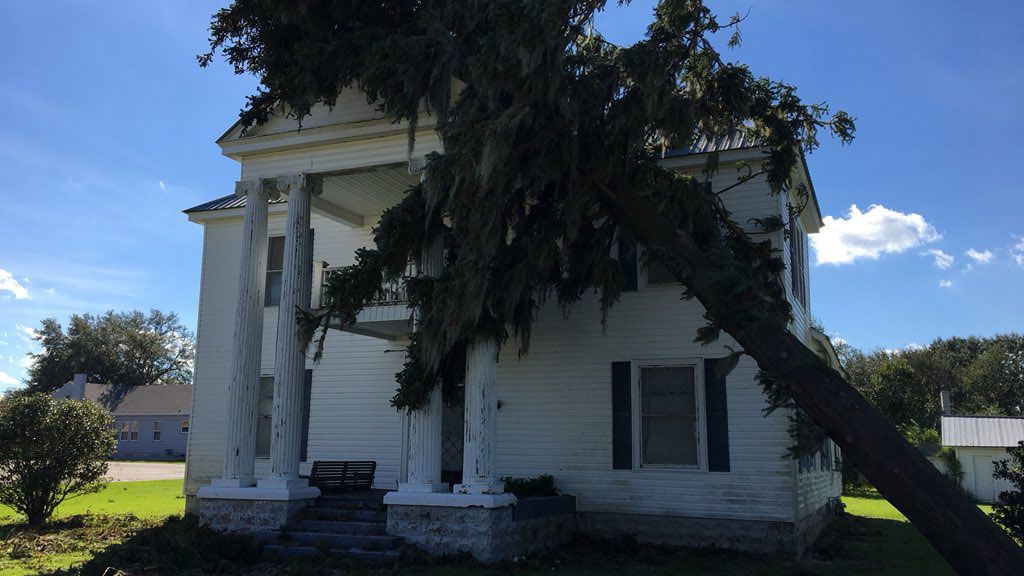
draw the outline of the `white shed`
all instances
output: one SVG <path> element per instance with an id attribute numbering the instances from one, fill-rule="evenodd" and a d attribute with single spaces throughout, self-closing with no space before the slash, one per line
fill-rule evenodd
<path id="1" fill-rule="evenodd" d="M 1011 490 L 1011 486 L 1006 481 L 994 479 L 993 474 L 996 461 L 1009 459 L 1007 448 L 1017 446 L 1018 442 L 1024 440 L 1024 417 L 974 416 L 957 416 L 943 415 L 941 419 L 941 433 L 943 446 L 949 446 L 955 450 L 964 472 L 963 486 L 982 502 L 994 502 L 1001 491 Z"/>

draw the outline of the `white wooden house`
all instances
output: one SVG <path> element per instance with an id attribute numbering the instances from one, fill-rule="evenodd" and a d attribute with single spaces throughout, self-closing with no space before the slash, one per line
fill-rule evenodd
<path id="1" fill-rule="evenodd" d="M 644 270 L 626 253 L 635 276 L 603 328 L 597 301 L 582 301 L 567 319 L 556 306 L 541 309 L 528 355 L 519 359 L 513 346 L 494 357 L 492 342 L 473 346 L 468 363 L 464 405 L 446 406 L 438 391 L 427 409 L 407 415 L 390 406 L 410 327 L 410 312 L 399 289 L 360 314 L 357 326 L 331 331 L 321 363 L 302 356 L 293 316 L 278 313 L 293 306 L 318 306 L 321 274 L 354 262 L 354 250 L 371 243 L 371 228 L 417 179 L 423 155 L 440 148 L 429 116 L 418 122 L 414 160 L 407 157 L 407 126 L 383 119 L 356 91 L 343 93 L 332 110 L 318 108 L 301 125 L 283 116 L 245 133 L 234 125 L 218 141 L 223 153 L 241 164 L 236 192 L 185 211 L 204 231 L 197 356 L 186 482 L 188 509 L 218 528 L 253 531 L 278 528 L 320 494 L 302 478 L 315 460 L 371 460 L 377 463 L 375 487 L 387 491 L 387 533 L 437 553 L 467 551 L 486 561 L 548 547 L 574 530 L 601 536 L 633 535 L 641 540 L 800 555 L 837 506 L 842 483 L 831 444 L 818 456 L 796 460 L 787 456 L 789 415 L 784 409 L 765 416 L 766 400 L 756 379 L 757 366 L 747 357 L 723 380 L 715 380 L 711 366 L 738 346 L 728 336 L 708 347 L 694 343 L 696 330 L 704 324 L 700 303 L 680 300 L 680 287 L 662 270 Z M 810 343 L 823 337 L 810 329 L 807 234 L 818 232 L 822 222 L 805 165 L 794 177 L 811 191 L 811 203 L 789 235 L 772 234 L 793 272 L 785 275 L 794 307 L 793 331 Z M 739 137 L 699 143 L 698 149 L 664 158 L 664 166 L 681 170 L 700 168 L 706 153 L 719 149 L 723 167 L 713 183 L 719 189 L 736 181 L 735 162 L 759 163 L 764 151 Z M 551 512 L 503 492 L 502 477 L 531 477 L 551 473 L 560 492 L 575 497 L 574 505 Z M 785 213 L 786 198 L 771 195 L 764 181 L 755 180 L 729 191 L 725 198 L 737 221 Z"/>

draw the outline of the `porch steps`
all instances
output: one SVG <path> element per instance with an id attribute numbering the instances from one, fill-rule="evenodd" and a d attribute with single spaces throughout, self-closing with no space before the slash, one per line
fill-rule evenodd
<path id="1" fill-rule="evenodd" d="M 258 535 L 265 543 L 264 549 L 283 557 L 291 557 L 311 555 L 321 552 L 333 555 L 343 555 L 361 559 L 377 561 L 395 559 L 399 554 L 397 549 L 403 542 L 403 538 L 386 535 L 386 510 L 383 504 L 384 491 L 362 491 L 358 492 L 322 495 L 313 505 L 303 510 L 281 530 L 262 533 Z"/>

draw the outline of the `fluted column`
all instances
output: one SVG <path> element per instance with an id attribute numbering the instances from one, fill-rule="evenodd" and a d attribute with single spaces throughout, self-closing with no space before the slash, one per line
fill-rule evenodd
<path id="1" fill-rule="evenodd" d="M 298 478 L 301 447 L 303 387 L 304 383 L 305 355 L 301 341 L 297 315 L 299 310 L 308 310 L 310 305 L 312 247 L 310 241 L 311 182 L 303 175 L 278 177 L 278 190 L 288 195 L 283 266 L 277 332 L 270 460 L 271 468 L 269 478 L 259 480 L 259 487 L 293 489 L 307 486 L 307 481 Z"/>
<path id="2" fill-rule="evenodd" d="M 408 481 L 399 485 L 399 491 L 418 492 L 438 492 L 447 491 L 447 485 L 441 482 L 443 401 L 441 389 L 439 385 L 433 389 L 426 404 L 418 410 L 410 411 L 408 417 L 409 433 L 408 456 Z M 443 244 L 442 237 L 438 236 L 422 251 L 419 266 L 420 272 L 427 276 L 435 277 L 441 274 L 443 267 Z"/>
<path id="3" fill-rule="evenodd" d="M 267 231 L 268 201 L 276 192 L 257 180 L 236 182 L 235 195 L 245 199 L 242 249 L 232 348 L 231 381 L 228 388 L 224 462 L 222 477 L 213 481 L 213 486 L 230 487 L 247 487 L 255 484 L 254 472 L 260 361 L 263 329 L 264 289 L 267 254 Z"/>
<path id="4" fill-rule="evenodd" d="M 477 337 L 468 347 L 466 356 L 463 483 L 455 487 L 455 492 L 466 494 L 495 494 L 503 492 L 503 484 L 496 478 L 495 461 L 497 422 L 497 343 L 493 338 Z"/>

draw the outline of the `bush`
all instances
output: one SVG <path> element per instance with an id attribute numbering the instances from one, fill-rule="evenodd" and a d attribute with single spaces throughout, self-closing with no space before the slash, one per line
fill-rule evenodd
<path id="1" fill-rule="evenodd" d="M 0 399 L 0 501 L 26 517 L 30 525 L 36 527 L 47 521 L 59 504 L 72 495 L 96 492 L 105 485 L 103 477 L 107 469 L 106 461 L 117 447 L 110 414 L 100 407 L 86 401 L 70 400 L 55 401 L 45 394 L 25 394 Z"/>
<path id="2" fill-rule="evenodd" d="M 956 454 L 955 450 L 950 447 L 943 447 L 937 454 L 938 459 L 943 463 L 945 470 L 945 474 L 952 479 L 958 486 L 962 486 L 964 474 L 962 465 Z"/>
<path id="3" fill-rule="evenodd" d="M 504 486 L 505 491 L 514 494 L 517 498 L 530 497 L 542 497 L 557 496 L 558 494 L 554 484 L 554 478 L 550 473 L 533 478 L 519 478 L 507 477 L 503 478 Z"/>
<path id="4" fill-rule="evenodd" d="M 1017 447 L 1008 449 L 1011 459 L 996 462 L 993 477 L 1009 481 L 1013 488 L 1009 491 L 1004 491 L 999 494 L 997 503 L 993 505 L 993 517 L 1000 524 L 1015 538 L 1019 541 L 1024 542 L 1024 440 L 1021 440 Z"/>

